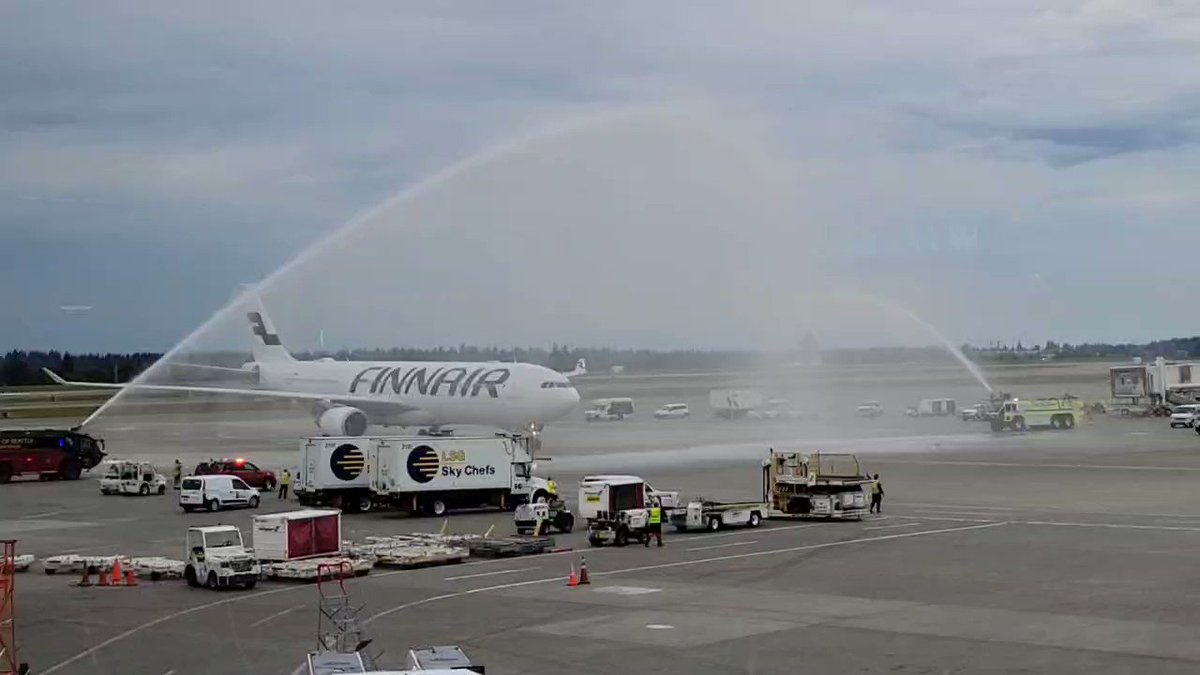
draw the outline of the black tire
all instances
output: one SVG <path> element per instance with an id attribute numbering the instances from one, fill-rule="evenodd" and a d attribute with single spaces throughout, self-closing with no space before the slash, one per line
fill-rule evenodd
<path id="1" fill-rule="evenodd" d="M 215 512 L 220 507 L 218 500 L 214 499 L 210 499 L 205 501 L 204 506 L 207 511 L 211 512 Z"/>
<path id="2" fill-rule="evenodd" d="M 615 545 L 622 548 L 628 544 L 629 536 L 629 530 L 623 526 L 618 528 L 615 537 Z"/>
<path id="3" fill-rule="evenodd" d="M 260 502 L 260 498 L 257 496 L 252 496 L 249 500 L 248 504 L 250 508 L 255 509 L 259 508 Z"/>
<path id="4" fill-rule="evenodd" d="M 44 568 L 44 571 L 46 575 L 52 575 L 56 574 L 57 570 L 52 568 Z"/>
<path id="5" fill-rule="evenodd" d="M 527 535 L 531 533 L 531 528 L 517 527 L 516 531 L 518 535 Z"/>
<path id="6" fill-rule="evenodd" d="M 164 495 L 166 492 L 166 485 L 162 485 L 158 487 L 157 492 L 158 495 Z"/>
<path id="7" fill-rule="evenodd" d="M 705 525 L 707 530 L 711 532 L 715 532 L 721 529 L 721 521 L 719 517 L 711 516 L 706 519 Z"/>
<path id="8" fill-rule="evenodd" d="M 187 583 L 191 587 L 199 587 L 200 585 L 194 567 L 189 565 L 185 568 L 184 577 Z"/>
<path id="9" fill-rule="evenodd" d="M 563 533 L 568 533 L 572 532 L 574 524 L 574 517 L 571 513 L 561 512 L 560 513 L 556 520 L 556 527 Z"/>
<path id="10" fill-rule="evenodd" d="M 12 469 L 10 464 L 6 463 L 0 463 L 0 483 L 7 483 L 11 481 L 12 475 Z"/>
<path id="11" fill-rule="evenodd" d="M 211 571 L 208 573 L 206 585 L 208 589 L 213 590 L 219 590 L 220 587 L 218 577 L 214 571 Z"/>
<path id="12" fill-rule="evenodd" d="M 250 590 L 254 589 L 257 583 L 257 579 L 252 578 L 246 581 L 245 581 L 243 585 L 246 590 Z"/>
<path id="13" fill-rule="evenodd" d="M 752 512 L 749 520 L 747 525 L 751 528 L 758 528 L 761 524 L 761 515 L 757 512 Z"/>
<path id="14" fill-rule="evenodd" d="M 150 492 L 150 488 L 148 484 L 142 483 L 139 488 L 139 496 L 147 496 Z"/>
<path id="15" fill-rule="evenodd" d="M 429 511 L 432 515 L 440 517 L 445 515 L 448 509 L 446 503 L 440 499 L 433 499 L 429 504 Z"/>
<path id="16" fill-rule="evenodd" d="M 276 482 L 268 479 L 263 483 L 263 490 L 269 492 L 274 490 L 276 486 Z"/>
<path id="17" fill-rule="evenodd" d="M 1072 429 L 1075 425 L 1075 419 L 1073 415 L 1065 415 L 1063 418 L 1062 429 Z"/>
<path id="18" fill-rule="evenodd" d="M 1198 426 L 1194 428 L 1195 432 L 1198 435 L 1200 435 L 1200 426 Z M 0 482 L 4 482 L 2 481 L 0 481 Z"/>
<path id="19" fill-rule="evenodd" d="M 181 505 L 182 510 L 186 513 L 190 513 L 194 511 L 194 506 L 190 505 Z"/>
<path id="20" fill-rule="evenodd" d="M 81 474 L 82 468 L 78 461 L 71 459 L 67 459 L 61 464 L 59 475 L 65 480 L 78 480 Z"/>
<path id="21" fill-rule="evenodd" d="M 355 505 L 358 512 L 368 512 L 372 510 L 373 506 L 373 501 L 369 495 L 366 495 L 359 497 Z"/>
<path id="22" fill-rule="evenodd" d="M 602 544 L 601 540 L 595 537 L 589 536 L 588 541 L 589 545 L 593 547 L 598 547 Z"/>
<path id="23" fill-rule="evenodd" d="M 1013 422 L 1013 429 L 1020 431 L 1027 431 L 1028 429 L 1024 417 L 1016 417 Z"/>

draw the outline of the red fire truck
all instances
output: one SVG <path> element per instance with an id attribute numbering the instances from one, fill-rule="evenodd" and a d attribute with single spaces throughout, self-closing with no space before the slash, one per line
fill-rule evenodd
<path id="1" fill-rule="evenodd" d="M 84 470 L 89 470 L 99 464 L 105 455 L 103 451 L 103 441 L 75 431 L 49 429 L 37 430 L 27 429 L 23 430 L 0 430 L 0 483 L 7 483 L 15 476 L 36 474 L 43 480 L 59 478 L 76 481 Z"/>

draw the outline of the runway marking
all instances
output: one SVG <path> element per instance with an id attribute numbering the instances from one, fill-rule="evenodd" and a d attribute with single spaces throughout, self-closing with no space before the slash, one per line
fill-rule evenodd
<path id="1" fill-rule="evenodd" d="M 171 669 L 167 671 L 162 675 L 173 675 L 177 672 L 176 671 L 175 669 Z"/>
<path id="2" fill-rule="evenodd" d="M 652 630 L 672 630 L 675 628 L 673 625 L 665 624 L 648 624 L 643 627 Z"/>
<path id="3" fill-rule="evenodd" d="M 751 541 L 722 544 L 701 547 L 689 548 L 685 549 L 686 552 L 692 552 L 697 551 L 718 549 L 750 545 L 758 543 L 757 539 Z"/>
<path id="4" fill-rule="evenodd" d="M 54 511 L 51 511 L 27 515 L 20 518 L 24 519 L 32 519 L 48 517 L 64 513 L 64 510 L 58 510 Z"/>
<path id="5" fill-rule="evenodd" d="M 1016 507 L 985 506 L 973 505 L 943 504 L 929 503 L 892 502 L 890 503 L 896 506 L 921 507 L 928 508 L 951 509 L 984 510 L 994 510 L 1011 511 L 1020 510 Z"/>
<path id="6" fill-rule="evenodd" d="M 449 577 L 444 578 L 444 581 L 453 581 L 467 579 L 500 575 L 516 573 L 540 569 L 536 567 L 532 567 L 528 568 L 522 568 L 496 571 Z"/>
<path id="7" fill-rule="evenodd" d="M 815 550 L 855 544 L 969 531 L 1001 526 L 1007 524 L 1002 521 L 968 526 L 884 535 L 777 549 L 719 556 L 605 571 L 592 572 L 591 576 L 596 577 L 673 568 L 811 550 Z M 440 601 L 482 593 L 547 583 L 564 581 L 566 577 L 557 576 L 547 578 L 508 583 L 441 594 L 401 604 L 373 615 L 364 620 L 364 625 L 376 620 L 407 609 Z"/>
<path id="8" fill-rule="evenodd" d="M 921 522 L 913 522 L 909 523 L 905 523 L 889 525 L 869 527 L 862 528 L 864 531 L 871 530 L 892 529 L 897 528 L 912 527 L 921 525 Z"/>
<path id="9" fill-rule="evenodd" d="M 288 586 L 211 601 L 173 612 L 135 626 L 102 641 L 60 662 L 40 671 L 42 675 L 49 675 L 136 634 L 175 619 L 213 608 L 279 594 L 311 589 L 310 585 L 299 586 Z M 972 530 L 1003 525 L 1003 522 L 988 522 L 970 526 L 878 536 L 811 545 L 802 547 L 755 552 L 606 572 L 594 572 L 591 576 L 596 576 L 703 563 L 844 545 L 928 535 Z M 565 576 L 546 579 L 518 582 L 445 594 L 401 605 L 371 617 L 368 621 L 411 607 L 440 600 L 494 590 L 564 580 Z M 389 571 L 364 577 L 364 581 L 406 574 L 412 574 L 427 571 L 423 569 Z M 543 555 L 575 555 L 574 550 Z M 463 565 L 490 564 L 499 561 L 479 561 Z M 795 529 L 816 525 L 808 524 L 791 528 Z M 764 531 L 769 532 L 786 528 L 772 528 Z M 600 553 L 606 549 L 596 549 L 593 553 Z"/>
<path id="10" fill-rule="evenodd" d="M 771 527 L 755 530 L 754 533 L 760 535 L 821 526 L 821 523 L 804 523 L 806 524 L 775 527 Z M 691 541 L 702 540 L 712 538 L 719 538 L 744 535 L 749 533 L 749 530 L 744 529 L 742 530 L 713 534 L 695 535 L 686 535 L 687 539 Z M 681 536 L 683 533 L 678 533 L 672 536 Z"/>
<path id="11" fill-rule="evenodd" d="M 1058 521 L 1031 521 L 1013 520 L 1008 522 L 1013 524 L 1043 526 L 1082 527 L 1092 527 L 1116 529 L 1138 529 L 1172 531 L 1185 531 L 1200 532 L 1200 527 L 1192 527 L 1157 525 L 1126 524 L 1112 523 L 1093 523 Z"/>
<path id="12" fill-rule="evenodd" d="M 269 621 L 287 614 L 291 612 L 304 607 L 304 605 L 295 605 L 297 606 L 290 607 L 263 618 L 250 624 L 250 627 L 257 627 Z"/>
<path id="13" fill-rule="evenodd" d="M 1041 468 L 1070 469 L 1140 471 L 1195 472 L 1200 472 L 1200 467 L 1190 466 L 1117 465 L 1060 464 L 1056 463 L 1039 463 L 993 462 L 957 460 L 885 460 L 877 458 L 871 458 L 879 463 L 925 465 L 972 466 L 1024 468 Z"/>

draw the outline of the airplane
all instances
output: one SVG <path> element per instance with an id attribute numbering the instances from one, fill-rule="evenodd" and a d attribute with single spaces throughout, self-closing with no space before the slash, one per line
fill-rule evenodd
<path id="1" fill-rule="evenodd" d="M 442 433 L 446 425 L 466 424 L 491 426 L 510 431 L 537 434 L 546 423 L 561 418 L 576 408 L 580 398 L 569 378 L 587 373 L 585 360 L 580 359 L 573 370 L 565 374 L 536 364 L 491 362 L 392 362 L 336 361 L 332 359 L 298 360 L 285 348 L 263 307 L 247 313 L 253 339 L 252 348 L 253 360 L 238 368 L 182 364 L 192 367 L 256 376 L 258 387 L 236 388 L 193 385 L 125 384 L 68 381 L 47 368 L 42 369 L 57 384 L 81 387 L 203 393 L 276 398 L 313 404 L 316 425 L 325 436 L 362 436 L 371 425 L 430 428 L 430 433 Z"/>

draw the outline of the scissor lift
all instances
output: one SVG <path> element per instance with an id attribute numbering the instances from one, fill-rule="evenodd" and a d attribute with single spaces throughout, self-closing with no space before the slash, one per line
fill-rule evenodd
<path id="1" fill-rule="evenodd" d="M 327 673 L 365 673 L 375 669 L 375 657 L 365 650 L 372 640 L 364 638 L 364 633 L 359 615 L 364 606 L 354 604 L 345 586 L 346 577 L 354 574 L 348 562 L 340 561 L 336 563 L 318 565 L 317 581 L 319 600 L 318 639 L 317 650 L 309 653 L 307 661 L 310 675 L 323 675 Z"/>

